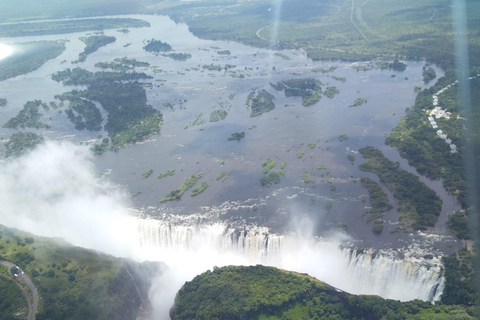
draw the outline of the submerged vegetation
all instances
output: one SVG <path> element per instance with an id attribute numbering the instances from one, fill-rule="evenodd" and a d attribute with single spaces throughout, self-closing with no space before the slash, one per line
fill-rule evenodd
<path id="1" fill-rule="evenodd" d="M 245 137 L 245 133 L 243 132 L 238 133 L 238 132 L 236 133 L 234 133 L 226 140 L 231 141 L 238 141 Z"/>

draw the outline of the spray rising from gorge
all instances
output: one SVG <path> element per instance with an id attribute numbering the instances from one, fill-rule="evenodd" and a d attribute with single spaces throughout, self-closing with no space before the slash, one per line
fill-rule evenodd
<path id="1" fill-rule="evenodd" d="M 175 294 L 184 282 L 215 266 L 264 264 L 309 274 L 342 290 L 358 294 L 375 294 L 387 298 L 402 300 L 420 299 L 434 301 L 439 299 L 444 286 L 440 259 L 436 257 L 427 260 L 414 248 L 400 252 L 388 250 L 357 250 L 340 244 L 347 239 L 337 236 L 327 239 L 314 238 L 307 226 L 312 224 L 304 221 L 289 235 L 271 234 L 268 228 L 251 225 L 233 227 L 219 222 L 197 224 L 178 219 L 175 223 L 164 220 L 140 218 L 131 214 L 127 193 L 96 174 L 90 151 L 84 147 L 65 142 L 47 142 L 22 158 L 2 163 L 0 167 L 0 200 L 2 207 L 0 223 L 44 236 L 61 237 L 75 245 L 95 249 L 118 256 L 133 258 L 140 261 L 147 260 L 164 261 L 170 268 L 152 284 L 151 299 L 159 319 L 168 319 L 168 310 L 172 305 Z"/>

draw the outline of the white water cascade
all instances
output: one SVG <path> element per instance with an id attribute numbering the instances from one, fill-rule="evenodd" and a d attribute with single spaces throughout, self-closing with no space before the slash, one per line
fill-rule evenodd
<path id="1" fill-rule="evenodd" d="M 157 252 L 160 258 L 168 264 L 168 259 L 173 256 L 195 254 L 196 258 L 181 263 L 199 264 L 212 257 L 207 252 L 224 257 L 217 266 L 232 264 L 263 264 L 309 274 L 337 288 L 353 294 L 374 294 L 386 298 L 404 301 L 419 299 L 432 302 L 440 299 L 444 286 L 443 270 L 440 258 L 424 259 L 423 255 L 412 249 L 401 252 L 386 250 L 357 250 L 341 246 L 339 242 L 330 242 L 325 240 L 290 236 L 282 236 L 268 233 L 268 228 L 258 227 L 250 227 L 239 230 L 220 223 L 196 226 L 176 225 L 153 219 L 139 219 L 140 246 L 150 252 Z M 232 257 L 241 258 L 240 262 Z"/>

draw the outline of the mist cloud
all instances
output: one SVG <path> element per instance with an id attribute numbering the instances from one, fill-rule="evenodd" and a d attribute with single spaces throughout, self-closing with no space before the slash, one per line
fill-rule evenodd
<path id="1" fill-rule="evenodd" d="M 119 256 L 133 256 L 138 239 L 135 226 L 132 222 L 133 218 L 128 215 L 128 205 L 125 191 L 102 180 L 95 171 L 91 153 L 87 147 L 74 145 L 68 142 L 58 142 L 48 141 L 21 158 L 4 163 L 0 167 L 0 199 L 1 207 L 0 224 L 16 228 L 41 236 L 60 237 L 75 245 L 98 250 Z"/>

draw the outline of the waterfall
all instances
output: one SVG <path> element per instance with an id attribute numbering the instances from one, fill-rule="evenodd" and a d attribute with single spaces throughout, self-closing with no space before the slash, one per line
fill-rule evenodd
<path id="1" fill-rule="evenodd" d="M 440 299 L 444 286 L 443 268 L 440 258 L 424 259 L 418 248 L 412 248 L 401 251 L 387 250 L 359 250 L 344 246 L 337 242 L 328 241 L 317 238 L 304 238 L 297 236 L 286 236 L 270 234 L 268 228 L 252 226 L 236 228 L 218 222 L 206 225 L 175 224 L 153 219 L 139 219 L 140 246 L 152 250 L 168 251 L 176 255 L 198 252 L 206 248 L 224 256 L 231 255 L 242 257 L 250 264 L 264 264 L 299 272 L 305 272 L 339 289 L 354 294 L 374 294 L 386 298 L 404 301 L 419 299 L 432 302 Z M 236 264 L 227 260 L 226 264 Z"/>

